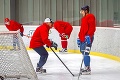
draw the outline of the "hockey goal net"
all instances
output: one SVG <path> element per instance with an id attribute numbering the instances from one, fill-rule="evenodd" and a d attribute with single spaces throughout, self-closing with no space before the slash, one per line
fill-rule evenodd
<path id="1" fill-rule="evenodd" d="M 38 79 L 32 64 L 27 51 L 25 47 L 24 43 L 21 36 L 20 36 L 19 32 L 15 31 L 7 31 L 5 32 L 0 32 L 0 80 L 38 80 Z"/>

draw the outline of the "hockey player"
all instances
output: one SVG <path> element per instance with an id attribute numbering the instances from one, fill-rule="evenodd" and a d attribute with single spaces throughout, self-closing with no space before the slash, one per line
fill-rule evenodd
<path id="1" fill-rule="evenodd" d="M 20 35 L 23 36 L 24 34 L 23 35 L 24 30 L 23 25 L 13 20 L 8 19 L 10 18 L 5 18 L 4 23 L 6 27 L 9 31 L 20 31 Z M 20 50 L 20 46 L 19 43 L 17 39 L 17 35 L 13 35 L 13 49 L 11 50 L 16 50 L 16 43 L 18 47 Z"/>
<path id="2" fill-rule="evenodd" d="M 53 26 L 53 22 L 50 18 L 46 18 L 43 24 L 38 27 L 33 34 L 32 38 L 31 36 L 30 46 L 29 47 L 36 51 L 40 56 L 39 62 L 37 64 L 36 72 L 38 72 L 45 73 L 46 71 L 46 69 L 43 69 L 43 66 L 46 62 L 48 57 L 48 53 L 44 47 L 45 44 L 47 47 L 54 47 L 56 50 L 58 45 L 54 42 L 52 41 L 51 41 L 48 39 L 50 27 L 51 29 Z"/>
<path id="3" fill-rule="evenodd" d="M 10 31 L 16 31 L 20 30 L 20 35 L 23 36 L 24 29 L 22 24 L 19 23 L 13 20 L 8 19 L 10 18 L 5 18 L 5 22 L 4 20 L 6 28 Z"/>
<path id="4" fill-rule="evenodd" d="M 67 52 L 67 46 L 68 44 L 67 39 L 71 38 L 70 37 L 71 31 L 72 33 L 73 28 L 70 24 L 70 23 L 62 21 L 55 21 L 54 23 L 54 27 L 59 33 L 60 38 L 61 36 L 61 40 L 62 50 L 59 50 L 59 52 L 64 52 L 62 53 Z"/>
<path id="5" fill-rule="evenodd" d="M 96 29 L 96 23 L 95 16 L 94 15 L 89 13 L 89 6 L 85 6 L 83 7 L 82 7 L 80 12 L 82 15 L 83 16 L 81 20 L 81 26 L 80 31 L 78 35 L 79 37 L 77 41 L 78 46 L 80 47 L 80 51 L 83 55 L 83 59 L 85 66 L 85 68 L 81 70 L 83 74 L 86 73 L 84 74 L 88 73 L 86 72 L 91 73 L 90 62 L 90 56 L 89 56 L 92 44 L 94 37 L 94 33 Z"/>

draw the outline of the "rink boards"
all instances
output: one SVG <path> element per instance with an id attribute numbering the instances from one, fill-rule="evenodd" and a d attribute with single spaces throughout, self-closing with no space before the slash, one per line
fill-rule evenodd
<path id="1" fill-rule="evenodd" d="M 94 40 L 91 52 L 91 55 L 93 55 L 105 57 L 115 60 L 119 61 L 120 63 L 120 44 L 119 46 L 120 42 L 120 38 L 119 33 L 120 35 L 120 30 L 119 28 L 115 28 L 101 27 L 97 27 L 96 30 L 94 37 Z M 80 53 L 79 50 L 79 48 L 77 46 L 76 39 L 77 39 L 80 28 L 79 26 L 73 26 L 73 30 L 71 34 L 70 39 L 68 41 L 68 49 L 69 53 Z M 60 48 L 61 50 L 61 43 L 60 38 L 58 33 L 55 29 L 51 29 L 49 36 L 49 38 L 56 42 L 57 42 L 59 50 Z M 32 36 L 32 34 L 33 34 L 35 30 L 39 25 L 32 25 L 34 26 L 28 25 L 24 25 L 24 34 Z M 30 39 L 31 38 L 23 37 L 23 40 L 27 49 L 29 49 L 29 45 Z M 0 25 L 1 29 L 0 31 L 8 31 L 4 25 Z M 49 50 L 48 48 L 47 50 Z"/>

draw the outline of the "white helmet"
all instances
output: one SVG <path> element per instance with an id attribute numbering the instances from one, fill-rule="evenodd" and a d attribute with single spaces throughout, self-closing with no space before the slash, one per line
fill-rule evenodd
<path id="1" fill-rule="evenodd" d="M 53 23 L 52 19 L 48 18 L 47 17 L 44 21 L 44 22 L 48 22 Z"/>

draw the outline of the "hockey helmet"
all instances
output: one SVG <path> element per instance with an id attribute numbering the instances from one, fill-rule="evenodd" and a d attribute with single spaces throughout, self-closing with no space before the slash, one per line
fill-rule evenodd
<path id="1" fill-rule="evenodd" d="M 4 22 L 9 22 L 10 21 L 9 18 L 5 18 Z"/>
<path id="2" fill-rule="evenodd" d="M 44 22 L 48 22 L 53 23 L 52 19 L 48 18 L 47 17 L 44 21 Z"/>
<path id="3" fill-rule="evenodd" d="M 89 13 L 89 6 L 87 5 L 82 7 L 81 6 L 81 10 L 87 10 Z"/>

